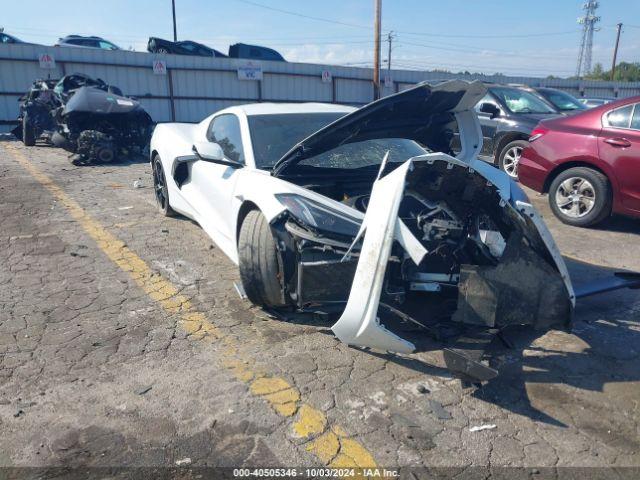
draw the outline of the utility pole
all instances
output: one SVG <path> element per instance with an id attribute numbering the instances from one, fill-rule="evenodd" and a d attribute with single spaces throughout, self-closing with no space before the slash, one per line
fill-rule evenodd
<path id="1" fill-rule="evenodd" d="M 392 41 L 394 37 L 392 31 L 390 31 L 387 36 L 388 46 L 387 68 L 387 71 L 390 77 L 391 63 L 392 42 Z"/>
<path id="2" fill-rule="evenodd" d="M 374 100 L 380 99 L 380 58 L 381 48 L 380 44 L 381 36 L 381 0 L 374 0 L 375 11 L 374 28 L 374 63 L 373 78 Z"/>
<path id="3" fill-rule="evenodd" d="M 617 26 L 617 33 L 613 57 L 611 72 L 611 81 L 613 81 L 614 80 L 616 64 L 620 37 L 621 33 L 622 23 L 618 23 Z"/>
<path id="4" fill-rule="evenodd" d="M 175 0 L 172 0 L 172 6 L 173 26 L 173 36 L 174 42 L 177 42 L 177 34 L 176 21 L 175 4 Z"/>

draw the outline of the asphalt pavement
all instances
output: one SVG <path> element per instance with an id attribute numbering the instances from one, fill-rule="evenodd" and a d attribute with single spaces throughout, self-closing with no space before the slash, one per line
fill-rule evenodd
<path id="1" fill-rule="evenodd" d="M 1 141 L 0 150 L 0 378 L 0 467 L 172 467 L 183 469 L 211 466 L 239 467 L 310 466 L 355 467 L 444 467 L 473 476 L 476 469 L 511 467 L 505 474 L 541 475 L 552 467 L 640 467 L 640 291 L 625 290 L 582 300 L 577 306 L 573 333 L 516 331 L 510 339 L 514 348 L 500 348 L 495 355 L 502 374 L 479 389 L 462 383 L 445 370 L 440 346 L 413 355 L 389 355 L 347 347 L 331 335 L 330 326 L 317 319 L 285 322 L 274 319 L 239 297 L 232 283 L 239 281 L 237 269 L 196 224 L 184 218 L 163 218 L 155 206 L 149 164 L 131 161 L 105 166 L 73 166 L 64 151 L 44 146 L 26 148 L 19 142 Z M 548 223 L 577 283 L 621 269 L 640 271 L 640 221 L 615 217 L 601 228 L 588 230 L 561 225 L 551 214 L 544 198 L 528 192 Z"/>

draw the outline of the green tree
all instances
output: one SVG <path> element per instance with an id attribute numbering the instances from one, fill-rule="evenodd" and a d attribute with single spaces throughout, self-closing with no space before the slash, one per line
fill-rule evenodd
<path id="1" fill-rule="evenodd" d="M 616 67 L 614 79 L 615 81 L 634 82 L 640 81 L 640 62 L 620 62 Z M 596 63 L 593 68 L 592 72 L 584 77 L 588 79 L 599 80 L 611 80 L 611 71 L 609 70 L 605 71 L 600 63 Z"/>
<path id="2" fill-rule="evenodd" d="M 596 63 L 593 68 L 590 74 L 584 77 L 587 78 L 599 80 L 605 80 L 604 76 L 603 76 L 605 72 L 604 73 L 603 67 L 601 63 Z"/>

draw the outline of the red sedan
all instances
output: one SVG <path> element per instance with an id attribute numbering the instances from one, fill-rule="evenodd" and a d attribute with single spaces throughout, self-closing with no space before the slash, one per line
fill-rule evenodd
<path id="1" fill-rule="evenodd" d="M 612 213 L 640 217 L 640 95 L 608 104 L 571 116 L 542 121 L 532 132 L 529 146 L 523 151 L 518 168 L 519 179 L 521 183 L 539 192 L 548 193 L 550 206 L 555 215 L 563 222 L 574 226 L 587 227 L 602 221 Z"/>

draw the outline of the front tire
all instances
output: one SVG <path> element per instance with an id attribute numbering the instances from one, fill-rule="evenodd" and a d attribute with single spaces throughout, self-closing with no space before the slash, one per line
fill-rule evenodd
<path id="1" fill-rule="evenodd" d="M 610 183 L 605 175 L 598 171 L 587 167 L 576 167 L 561 172 L 552 182 L 549 189 L 549 203 L 554 215 L 564 223 L 579 227 L 589 227 L 597 224 L 611 215 L 612 203 L 612 196 Z"/>
<path id="2" fill-rule="evenodd" d="M 22 124 L 23 122 L 22 129 L 23 131 L 22 136 L 23 142 L 25 146 L 35 146 L 36 140 L 35 130 L 29 117 L 28 112 L 25 111 L 23 117 Z"/>
<path id="3" fill-rule="evenodd" d="M 156 202 L 161 213 L 165 216 L 170 217 L 175 216 L 175 211 L 170 207 L 168 187 L 162 164 L 160 157 L 156 155 L 153 160 L 152 167 L 153 173 L 154 191 Z"/>
<path id="4" fill-rule="evenodd" d="M 522 152 L 529 144 L 526 140 L 514 140 L 516 141 L 509 142 L 501 151 L 499 155 L 498 162 L 499 168 L 506 173 L 511 179 L 518 180 L 518 166 Z"/>
<path id="5" fill-rule="evenodd" d="M 258 306 L 275 308 L 285 306 L 280 279 L 281 275 L 276 244 L 266 219 L 260 211 L 252 210 L 245 217 L 240 230 L 238 244 L 239 267 L 242 284 L 248 299 Z"/>

